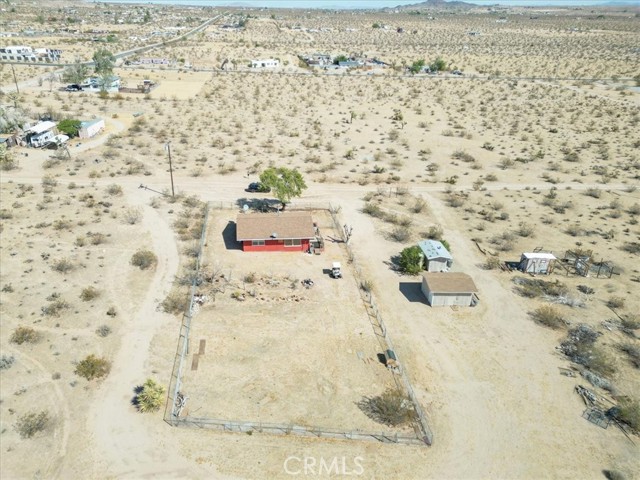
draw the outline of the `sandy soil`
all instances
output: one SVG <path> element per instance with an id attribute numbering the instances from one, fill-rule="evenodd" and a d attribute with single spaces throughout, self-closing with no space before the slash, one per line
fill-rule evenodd
<path id="1" fill-rule="evenodd" d="M 570 361 L 557 350 L 568 329 L 550 330 L 534 323 L 528 313 L 545 302 L 516 294 L 511 274 L 484 268 L 487 261 L 472 239 L 502 260 L 518 260 L 520 253 L 542 245 L 560 255 L 569 248 L 590 248 L 613 263 L 620 274 L 607 279 L 567 277 L 560 271 L 549 278 L 565 283 L 574 295 L 581 283 L 595 289 L 583 308 L 557 307 L 572 326 L 585 322 L 602 334 L 597 342 L 614 366 L 614 392 L 596 391 L 607 398 L 638 397 L 638 371 L 618 347 L 623 343 L 639 344 L 637 337 L 623 333 L 610 319 L 638 312 L 638 256 L 628 248 L 638 241 L 638 125 L 640 96 L 629 81 L 543 81 L 401 76 L 393 69 L 384 75 L 285 75 L 300 68 L 292 62 L 301 51 L 362 52 L 394 60 L 396 66 L 441 55 L 452 65 L 477 75 L 569 76 L 583 79 L 610 75 L 633 76 L 637 62 L 637 21 L 615 10 L 602 16 L 563 10 L 556 16 L 517 10 L 506 13 L 506 25 L 487 12 L 426 15 L 293 15 L 284 11 L 256 14 L 244 32 L 220 32 L 218 27 L 158 54 L 187 59 L 196 66 L 216 68 L 223 59 L 235 60 L 239 70 L 224 73 L 137 69 L 116 70 L 132 85 L 147 77 L 161 84 L 151 95 L 123 94 L 104 100 L 85 93 L 68 95 L 34 79 L 35 67 L 16 67 L 22 96 L 1 101 L 8 112 L 14 100 L 32 117 L 50 111 L 63 117 L 106 118 L 107 130 L 94 140 L 71 144 L 71 160 L 51 161 L 50 152 L 13 148 L 20 168 L 1 173 L 0 350 L 15 363 L 0 372 L 0 466 L 2 478 L 290 478 L 285 463 L 290 456 L 330 460 L 338 456 L 352 469 L 361 457 L 364 478 L 602 478 L 602 470 L 614 469 L 633 479 L 640 476 L 639 450 L 614 426 L 604 431 L 581 417 L 585 405 L 572 389 L 587 380 L 559 374 Z M 188 261 L 176 223 L 189 208 L 191 196 L 227 206 L 246 196 L 243 190 L 268 165 L 297 167 L 310 187 L 291 205 L 329 202 L 341 208 L 341 221 L 354 227 L 352 242 L 359 265 L 370 282 L 399 356 L 428 415 L 436 438 L 431 448 L 175 429 L 162 421 L 162 413 L 140 415 L 131 403 L 135 388 L 150 377 L 168 385 L 181 320 L 157 308 Z M 481 304 L 473 309 L 432 309 L 424 303 L 415 277 L 398 276 L 391 258 L 439 225 L 452 248 L 456 270 L 471 274 L 480 289 Z M 336 355 L 357 387 L 337 390 L 331 401 L 342 401 L 385 382 L 374 373 L 356 372 L 357 347 L 345 346 Z M 232 370 L 215 365 L 227 385 L 210 385 L 215 396 L 269 377 L 251 361 Z M 103 379 L 89 382 L 74 374 L 76 362 L 93 353 L 111 361 L 111 373 Z M 411 221 L 408 240 L 399 243 L 389 237 L 396 224 L 362 213 L 367 201 Z M 48 411 L 51 421 L 45 431 L 22 440 L 14 428 L 17 418 L 31 411 Z M 253 57 L 289 59 L 281 74 L 244 73 L 242 65 Z M 129 264 L 134 251 L 151 248 L 159 259 L 154 269 L 141 271 Z M 234 250 L 228 256 L 238 274 L 253 271 L 263 263 Z M 38 343 L 17 345 L 9 340 L 17 326 L 29 326 L 42 336 Z M 354 284 L 336 294 L 354 319 L 361 319 Z M 171 140 L 177 200 L 157 194 L 170 188 L 167 156 L 162 144 Z M 340 423 L 360 424 L 354 408 L 329 418 L 330 404 L 325 402 L 316 414 Z M 301 256 L 282 266 L 282 275 L 313 268 L 317 259 Z M 306 417 L 305 412 L 266 402 L 272 418 Z M 238 307 L 226 296 L 215 309 L 228 324 Z M 256 408 L 249 395 L 225 407 L 238 415 Z M 318 316 L 329 284 L 308 294 Z M 334 331 L 335 317 L 325 326 L 343 341 L 363 326 Z M 273 340 L 271 352 L 281 357 L 296 345 Z M 59 259 L 69 259 L 75 269 L 63 275 L 52 268 Z M 37 21 L 32 10 L 13 19 L 17 28 Z M 139 25 L 116 27 L 114 19 L 97 22 L 91 25 L 134 31 Z M 247 353 L 261 346 L 255 336 L 242 335 Z M 79 298 L 88 285 L 101 293 L 88 302 Z M 68 305 L 55 315 L 46 309 L 62 298 Z M 606 305 L 614 295 L 624 299 L 614 314 Z M 311 371 L 312 385 L 322 384 L 327 372 Z M 10 91 L 7 66 L 1 70 L 3 91 Z M 90 52 L 94 46 L 85 39 L 74 53 Z M 220 240 L 221 226 L 212 221 L 210 235 Z M 413 207 L 419 196 L 427 203 L 420 213 Z M 104 338 L 95 332 L 105 324 L 112 332 Z M 299 326 L 285 325 L 281 331 L 293 336 Z M 373 31 L 376 20 L 394 28 Z M 534 233 L 522 236 L 523 225 L 534 227 Z M 150 7 L 158 19 L 166 7 Z M 247 321 L 249 328 L 260 321 L 256 314 Z M 260 386 L 261 399 L 274 391 Z M 299 318 L 298 310 L 286 307 L 287 313 Z M 309 395 L 308 404 L 326 400 Z M 282 305 L 267 309 L 281 315 Z"/>

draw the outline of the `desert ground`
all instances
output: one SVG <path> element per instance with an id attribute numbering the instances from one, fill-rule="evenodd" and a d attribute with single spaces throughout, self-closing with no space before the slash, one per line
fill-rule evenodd
<path id="1" fill-rule="evenodd" d="M 31 122 L 46 114 L 55 120 L 105 118 L 106 129 L 92 139 L 72 139 L 66 152 L 12 146 L 8 151 L 13 163 L 0 172 L 0 469 L 2 478 L 288 478 L 301 475 L 423 479 L 640 478 L 640 437 L 628 427 L 603 429 L 583 418 L 585 404 L 574 388 L 582 384 L 607 407 L 639 405 L 640 164 L 639 13 L 638 8 L 447 8 L 341 12 L 92 4 L 11 2 L 2 6 L 1 29 L 18 35 L 2 39 L 4 44 L 63 49 L 62 64 L 89 60 L 99 45 L 118 53 L 176 35 L 220 14 L 221 18 L 198 34 L 137 56 L 169 58 L 169 65 L 146 66 L 118 60 L 115 71 L 129 87 L 150 79 L 159 85 L 148 94 L 64 92 L 63 66 L 0 65 L 1 117 Z M 141 414 L 132 399 L 148 377 L 169 388 L 186 301 L 206 202 L 209 206 L 203 269 L 233 274 L 227 289 L 203 292 L 210 298 L 193 315 L 192 343 L 206 338 L 207 352 L 193 372 L 189 355 L 184 380 L 188 415 L 384 431 L 354 405 L 360 397 L 380 393 L 392 383 L 392 373 L 371 361 L 381 349 L 361 297 L 355 264 L 371 292 L 435 437 L 430 447 L 172 427 L 164 421 L 164 410 Z M 328 242 L 324 254 L 247 253 L 229 247 L 223 231 L 246 201 L 272 197 L 243 191 L 270 165 L 299 169 L 309 186 L 287 209 L 333 205 L 342 223 L 352 227 L 353 266 L 341 242 Z M 480 304 L 473 308 L 431 308 L 419 290 L 420 277 L 399 273 L 396 259 L 402 249 L 430 236 L 447 240 L 454 258 L 453 271 L 469 273 L 479 288 Z M 608 262 L 615 274 L 579 276 L 558 264 L 551 275 L 534 277 L 499 267 L 538 247 L 564 259 L 566 251 L 591 251 L 595 262 Z M 376 70 L 317 71 L 300 64 L 298 55 L 317 53 L 375 56 L 389 65 Z M 597 337 L 587 360 L 574 361 L 560 348 L 584 324 Z M 465 74 L 411 75 L 403 67 L 438 57 Z M 106 359 L 108 374 L 90 381 L 75 373 L 88 354 Z M 45 413 L 44 427 L 28 438 L 19 427 L 28 415 Z M 271 72 L 247 67 L 254 58 L 279 58 L 282 65 Z M 345 265 L 343 280 L 330 280 L 323 272 L 336 257 Z M 550 307 L 560 319 L 552 328 L 535 320 L 540 307 Z M 137 251 L 152 251 L 156 261 L 143 270 L 131 262 Z M 551 282 L 555 295 L 522 286 L 533 279 Z M 166 142 L 170 143 L 176 196 L 172 196 Z M 319 464 L 340 459 L 342 471 L 321 471 Z M 254 289 L 264 296 L 240 300 L 236 292 Z M 318 213 L 323 230 L 337 238 L 328 218 Z M 297 283 L 304 278 L 315 279 L 311 290 Z"/>

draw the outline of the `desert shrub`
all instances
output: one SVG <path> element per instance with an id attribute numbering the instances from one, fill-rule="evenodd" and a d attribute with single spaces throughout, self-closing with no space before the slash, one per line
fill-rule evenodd
<path id="1" fill-rule="evenodd" d="M 373 288 L 373 282 L 370 280 L 362 280 L 360 283 L 360 288 L 365 292 L 371 292 Z"/>
<path id="2" fill-rule="evenodd" d="M 629 343 L 619 345 L 619 349 L 623 352 L 626 353 L 633 366 L 640 369 L 640 346 Z"/>
<path id="3" fill-rule="evenodd" d="M 441 241 L 443 237 L 443 230 L 441 226 L 439 225 L 434 225 L 429 227 L 429 228 L 425 234 L 427 238 L 435 240 Z"/>
<path id="4" fill-rule="evenodd" d="M 122 195 L 123 190 L 121 186 L 116 184 L 112 184 L 106 187 L 106 193 L 112 196 L 118 196 Z"/>
<path id="5" fill-rule="evenodd" d="M 640 329 L 640 316 L 636 315 L 626 315 L 621 318 L 621 330 L 629 335 L 632 335 L 634 331 Z"/>
<path id="6" fill-rule="evenodd" d="M 404 242 L 408 241 L 411 237 L 411 232 L 408 227 L 398 226 L 393 229 L 390 233 L 390 238 L 398 242 Z"/>
<path id="7" fill-rule="evenodd" d="M 5 370 L 9 369 L 13 365 L 15 361 L 15 357 L 13 355 L 7 356 L 9 355 L 3 355 L 1 356 L 0 357 L 0 370 Z"/>
<path id="8" fill-rule="evenodd" d="M 626 242 L 622 247 L 623 250 L 629 253 L 636 254 L 640 254 L 640 242 Z"/>
<path id="9" fill-rule="evenodd" d="M 520 222 L 520 223 L 517 230 L 516 231 L 519 236 L 524 237 L 532 237 L 535 232 L 535 230 L 533 226 L 525 222 Z"/>
<path id="10" fill-rule="evenodd" d="M 498 257 L 493 256 L 489 256 L 486 261 L 484 265 L 485 268 L 489 270 L 494 270 L 499 268 L 503 264 L 502 263 Z"/>
<path id="11" fill-rule="evenodd" d="M 106 337 L 110 334 L 112 330 L 110 326 L 103 324 L 96 329 L 96 334 L 101 337 Z"/>
<path id="12" fill-rule="evenodd" d="M 514 277 L 513 282 L 517 284 L 516 291 L 521 295 L 527 298 L 550 297 L 555 297 L 566 296 L 569 292 L 569 288 L 563 283 L 558 280 L 550 281 L 546 281 L 541 279 L 521 277 Z"/>
<path id="13" fill-rule="evenodd" d="M 640 402 L 636 399 L 627 399 L 620 404 L 617 408 L 614 408 L 614 415 L 616 419 L 627 424 L 636 432 L 640 431 Z"/>
<path id="14" fill-rule="evenodd" d="M 138 223 L 142 218 L 142 209 L 135 207 L 128 207 L 125 211 L 123 218 L 126 223 L 132 225 Z"/>
<path id="15" fill-rule="evenodd" d="M 93 245 L 98 245 L 103 244 L 106 240 L 106 235 L 102 233 L 94 233 L 90 232 L 86 234 L 89 238 L 90 243 Z"/>
<path id="16" fill-rule="evenodd" d="M 19 326 L 13 332 L 10 338 L 10 342 L 20 345 L 27 343 L 34 344 L 38 342 L 41 338 L 41 334 L 31 327 Z"/>
<path id="17" fill-rule="evenodd" d="M 131 265 L 138 267 L 142 270 L 144 270 L 153 266 L 157 263 L 157 256 L 152 252 L 148 250 L 139 250 L 132 256 L 131 261 Z"/>
<path id="18" fill-rule="evenodd" d="M 384 212 L 382 210 L 379 206 L 372 203 L 366 203 L 363 208 L 362 212 L 368 215 L 372 216 L 376 218 L 381 218 L 384 216 Z"/>
<path id="19" fill-rule="evenodd" d="M 90 286 L 83 289 L 80 295 L 81 300 L 86 301 L 90 301 L 95 299 L 99 297 L 100 295 L 100 291 L 94 287 Z"/>
<path id="20" fill-rule="evenodd" d="M 92 380 L 106 376 L 110 370 L 110 362 L 103 358 L 99 358 L 92 354 L 91 354 L 77 364 L 75 371 L 76 375 L 80 376 L 88 380 Z"/>
<path id="21" fill-rule="evenodd" d="M 401 271 L 406 274 L 415 275 L 419 273 L 422 269 L 423 261 L 423 257 L 421 249 L 416 245 L 406 248 L 401 251 L 398 263 Z"/>
<path id="22" fill-rule="evenodd" d="M 417 198 L 416 198 L 413 206 L 412 207 L 412 211 L 415 213 L 420 213 L 426 209 L 427 207 L 427 203 L 423 198 L 419 197 Z"/>
<path id="23" fill-rule="evenodd" d="M 38 413 L 34 412 L 25 414 L 19 417 L 15 425 L 16 430 L 23 439 L 31 438 L 38 433 L 44 431 L 47 427 L 49 425 L 50 419 L 47 411 L 42 411 Z"/>
<path id="24" fill-rule="evenodd" d="M 72 306 L 63 299 L 59 298 L 51 299 L 50 303 L 42 307 L 41 310 L 42 314 L 46 316 L 59 317 L 62 311 L 68 309 Z"/>
<path id="25" fill-rule="evenodd" d="M 52 262 L 51 267 L 54 271 L 64 274 L 74 270 L 76 266 L 70 259 L 66 258 L 60 258 L 62 259 L 57 259 Z"/>
<path id="26" fill-rule="evenodd" d="M 563 317 L 558 310 L 554 307 L 550 305 L 543 305 L 530 313 L 531 316 L 536 322 L 553 329 L 558 329 L 565 325 L 565 321 Z"/>
<path id="27" fill-rule="evenodd" d="M 377 422 L 389 426 L 398 426 L 406 423 L 410 421 L 414 418 L 414 412 L 410 400 L 399 391 L 389 389 L 379 396 L 373 397 L 364 397 L 357 405 L 368 417 Z"/>
<path id="28" fill-rule="evenodd" d="M 177 290 L 174 290 L 167 295 L 160 305 L 163 311 L 167 313 L 173 314 L 177 314 L 184 313 L 188 306 L 189 301 L 186 294 Z"/>
<path id="29" fill-rule="evenodd" d="M 606 304 L 609 308 L 614 309 L 623 308 L 625 304 L 625 300 L 623 297 L 613 296 L 607 300 Z"/>
<path id="30" fill-rule="evenodd" d="M 186 256 L 195 258 L 199 256 L 200 252 L 200 247 L 199 242 L 192 242 L 185 247 L 183 251 Z"/>
<path id="31" fill-rule="evenodd" d="M 163 404 L 165 391 L 164 387 L 156 382 L 152 379 L 147 379 L 142 387 L 136 397 L 136 404 L 140 412 L 146 413 L 147 412 L 153 412 L 159 410 Z"/>

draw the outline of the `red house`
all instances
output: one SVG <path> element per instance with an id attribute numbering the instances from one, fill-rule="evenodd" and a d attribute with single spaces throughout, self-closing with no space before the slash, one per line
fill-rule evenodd
<path id="1" fill-rule="evenodd" d="M 309 251 L 310 242 L 315 238 L 315 229 L 311 215 L 305 212 L 289 211 L 291 212 L 267 213 L 259 213 L 239 214 L 236 223 L 236 240 L 242 243 L 242 251 Z"/>

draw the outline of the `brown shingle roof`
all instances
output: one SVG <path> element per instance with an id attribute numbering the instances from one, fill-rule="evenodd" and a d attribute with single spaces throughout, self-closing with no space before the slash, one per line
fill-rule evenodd
<path id="1" fill-rule="evenodd" d="M 262 213 L 240 214 L 237 218 L 236 227 L 236 237 L 238 241 L 249 240 L 266 240 L 271 238 L 274 233 L 278 239 L 307 239 L 314 238 L 315 232 L 311 215 L 305 212 L 282 212 L 277 214 L 267 213 Z"/>
<path id="2" fill-rule="evenodd" d="M 425 272 L 423 275 L 424 280 L 429 291 L 436 293 L 477 293 L 477 288 L 471 277 L 464 273 L 440 272 Z"/>

